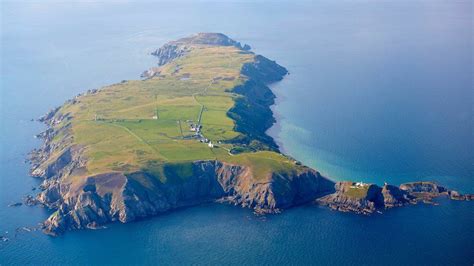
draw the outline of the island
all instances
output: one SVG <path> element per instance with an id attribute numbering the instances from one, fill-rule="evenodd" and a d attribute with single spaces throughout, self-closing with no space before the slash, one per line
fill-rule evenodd
<path id="1" fill-rule="evenodd" d="M 430 202 L 433 198 L 444 195 L 452 199 L 471 200 L 473 195 L 462 195 L 431 182 L 415 182 L 398 186 L 343 182 L 335 182 L 287 155 L 281 153 L 277 144 L 266 132 L 275 122 L 270 106 L 274 104 L 275 96 L 268 85 L 282 79 L 289 71 L 274 61 L 252 52 L 248 44 L 243 45 L 221 33 L 201 33 L 167 43 L 152 53 L 157 59 L 157 66 L 144 71 L 139 80 L 128 80 L 78 95 L 39 119 L 47 125 L 47 130 L 37 136 L 43 140 L 43 145 L 30 153 L 31 175 L 43 179 L 36 201 L 55 212 L 43 223 L 43 231 L 48 234 L 57 235 L 73 229 L 98 228 L 108 223 L 119 221 L 125 223 L 177 209 L 214 201 L 237 205 L 253 209 L 257 214 L 277 213 L 284 209 L 307 203 L 324 205 L 336 210 L 367 214 L 384 209 L 419 202 Z"/>

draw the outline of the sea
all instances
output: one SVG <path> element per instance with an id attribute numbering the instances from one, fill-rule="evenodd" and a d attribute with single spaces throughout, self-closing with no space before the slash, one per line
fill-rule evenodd
<path id="1" fill-rule="evenodd" d="M 110 224 L 106 229 L 74 231 L 59 237 L 51 237 L 27 228 L 36 228 L 51 212 L 39 207 L 7 207 L 34 193 L 41 181 L 28 176 L 27 153 L 42 144 L 34 136 L 46 128 L 33 120 L 81 92 L 124 80 L 138 79 L 141 72 L 156 64 L 151 52 L 168 41 L 199 32 L 221 32 L 241 42 L 250 44 L 255 52 L 266 56 L 287 68 L 291 74 L 271 86 L 277 97 L 273 109 L 277 122 L 269 131 L 284 152 L 335 180 L 352 180 L 382 184 L 386 182 L 394 184 L 418 180 L 432 180 L 463 193 L 474 193 L 473 74 L 473 2 L 469 0 L 414 0 L 216 1 L 114 1 L 100 0 L 68 1 L 52 0 L 8 1 L 0 0 L 0 64 L 0 234 L 10 240 L 0 243 L 0 265 L 362 265 L 474 265 L 474 203 L 440 199 L 437 206 L 422 204 L 394 209 L 370 216 L 334 212 L 311 204 L 294 208 L 277 215 L 255 216 L 250 210 L 228 205 L 210 204 L 183 209 L 129 224 Z"/>

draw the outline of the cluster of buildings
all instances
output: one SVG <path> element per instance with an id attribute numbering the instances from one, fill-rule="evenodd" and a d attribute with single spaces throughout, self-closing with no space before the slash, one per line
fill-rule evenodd
<path id="1" fill-rule="evenodd" d="M 191 123 L 190 127 L 190 131 L 195 132 L 195 135 L 199 135 L 201 131 L 202 127 L 202 125 L 198 124 Z"/>
<path id="2" fill-rule="evenodd" d="M 350 187 L 353 188 L 362 188 L 368 185 L 368 184 L 362 182 L 358 182 L 356 183 L 352 186 Z"/>
<path id="3" fill-rule="evenodd" d="M 207 143 L 208 145 L 208 147 L 213 148 L 214 146 L 214 144 L 208 139 L 203 137 L 200 139 L 198 140 L 203 143 Z"/>
<path id="4" fill-rule="evenodd" d="M 189 124 L 190 122 L 190 131 L 195 133 L 194 136 L 194 137 L 199 139 L 199 142 L 206 143 L 207 143 L 208 147 L 213 148 L 214 148 L 215 145 L 208 139 L 203 136 L 201 132 L 202 126 L 200 123 L 196 124 L 191 121 L 187 121 Z"/>

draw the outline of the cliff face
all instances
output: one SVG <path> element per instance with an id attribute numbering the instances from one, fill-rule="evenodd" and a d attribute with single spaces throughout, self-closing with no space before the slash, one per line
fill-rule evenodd
<path id="1" fill-rule="evenodd" d="M 249 80 L 243 85 L 237 87 L 232 91 L 246 97 L 236 98 L 234 107 L 229 110 L 227 114 L 230 117 L 235 121 L 235 130 L 244 134 L 228 142 L 233 143 L 246 145 L 255 150 L 262 150 L 266 149 L 271 150 L 278 151 L 278 147 L 274 140 L 265 133 L 275 122 L 270 106 L 274 104 L 275 95 L 271 91 L 266 85 Z"/>
<path id="2" fill-rule="evenodd" d="M 355 183 L 351 182 L 338 182 L 335 186 L 335 191 L 334 193 L 321 198 L 317 199 L 317 202 L 322 205 L 326 205 L 335 210 L 342 211 L 349 211 L 364 214 L 372 213 L 383 203 L 383 199 L 381 196 L 381 190 L 378 186 L 374 185 L 369 185 L 359 190 L 363 190 L 361 195 L 352 195 L 351 190 L 354 189 Z"/>
<path id="3" fill-rule="evenodd" d="M 260 55 L 256 55 L 254 61 L 254 62 L 246 64 L 242 67 L 242 74 L 246 75 L 255 81 L 260 83 L 267 84 L 275 82 L 282 80 L 284 76 L 288 73 L 287 69 L 282 66 L 278 65 L 276 62 L 269 59 L 265 57 Z"/>
<path id="4" fill-rule="evenodd" d="M 412 198 L 407 191 L 403 190 L 398 187 L 391 185 L 385 184 L 387 185 L 384 185 L 381 191 L 381 196 L 383 199 L 383 207 L 388 208 L 396 207 L 405 205 L 406 204 L 410 203 L 410 202 Z"/>
<path id="5" fill-rule="evenodd" d="M 268 150 L 279 151 L 279 148 L 273 139 L 265 133 L 276 121 L 270 108 L 274 103 L 275 96 L 267 85 L 274 82 L 280 81 L 288 72 L 285 68 L 270 60 L 257 54 L 253 63 L 248 63 L 243 65 L 241 72 L 249 78 L 247 82 L 241 86 L 237 86 L 232 91 L 245 97 L 236 99 L 235 106 L 228 111 L 227 115 L 235 121 L 235 130 L 245 134 L 231 141 L 231 143 L 236 143 L 245 145 L 252 150 Z"/>
<path id="6" fill-rule="evenodd" d="M 119 221 L 124 223 L 151 216 L 182 207 L 190 206 L 219 199 L 237 205 L 253 209 L 260 213 L 273 213 L 292 206 L 308 202 L 323 194 L 332 192 L 333 183 L 322 176 L 317 172 L 308 168 L 292 176 L 274 175 L 268 182 L 260 183 L 255 181 L 249 169 L 241 166 L 228 164 L 217 161 L 198 161 L 193 163 L 193 175 L 180 183 L 161 183 L 156 177 L 140 172 L 134 173 L 126 176 L 121 173 L 111 173 L 90 177 L 79 187 L 63 186 L 59 188 L 55 186 L 48 187 L 42 194 L 41 202 L 48 205 L 55 204 L 58 210 L 44 223 L 44 231 L 49 234 L 56 235 L 71 229 L 94 228 L 113 221 Z"/>

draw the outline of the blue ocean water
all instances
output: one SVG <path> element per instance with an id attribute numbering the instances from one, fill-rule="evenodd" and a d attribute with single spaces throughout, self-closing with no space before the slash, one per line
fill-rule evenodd
<path id="1" fill-rule="evenodd" d="M 203 31 L 222 32 L 237 40 L 252 45 L 255 51 L 276 60 L 292 73 L 273 87 L 278 99 L 273 109 L 279 121 L 270 132 L 286 152 L 333 178 L 396 183 L 424 179 L 436 180 L 452 188 L 474 193 L 472 62 L 473 7 L 471 1 L 337 1 L 322 0 L 313 2 L 223 2 L 83 1 L 79 2 L 47 1 L 1 1 L 0 182 L 0 234 L 10 237 L 12 241 L 0 243 L 0 264 L 249 264 L 354 264 L 471 265 L 474 261 L 474 207 L 473 203 L 441 200 L 439 206 L 412 206 L 369 217 L 337 213 L 314 206 L 297 207 L 275 216 L 255 217 L 249 210 L 214 204 L 186 209 L 131 224 L 114 224 L 103 230 L 71 232 L 54 239 L 37 232 L 14 232 L 17 227 L 36 225 L 48 216 L 48 210 L 28 207 L 8 208 L 8 204 L 18 201 L 40 182 L 28 176 L 28 165 L 24 163 L 27 153 L 41 143 L 32 137 L 43 129 L 42 125 L 30 121 L 80 92 L 126 79 L 133 79 L 156 62 L 148 53 L 170 40 Z"/>

